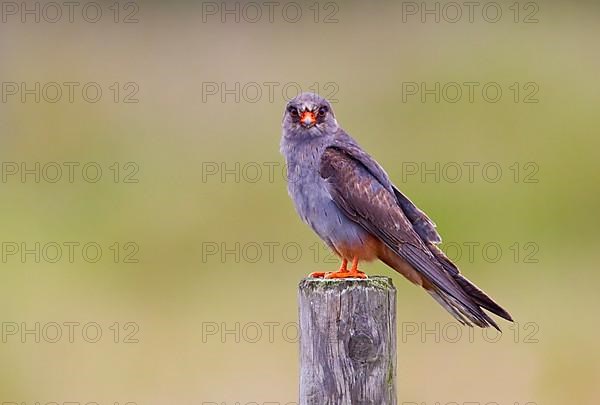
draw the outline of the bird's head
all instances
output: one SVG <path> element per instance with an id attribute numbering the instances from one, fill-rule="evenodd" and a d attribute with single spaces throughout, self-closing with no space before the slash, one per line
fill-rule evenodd
<path id="1" fill-rule="evenodd" d="M 283 121 L 284 135 L 292 137 L 314 137 L 332 135 L 337 131 L 338 125 L 329 101 L 313 93 L 302 93 L 288 102 L 285 111 Z"/>

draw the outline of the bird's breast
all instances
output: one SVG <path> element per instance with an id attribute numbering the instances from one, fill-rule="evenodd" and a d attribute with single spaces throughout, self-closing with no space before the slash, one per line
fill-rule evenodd
<path id="1" fill-rule="evenodd" d="M 337 251 L 346 250 L 350 247 L 359 248 L 366 243 L 368 236 L 367 232 L 357 224 L 349 219 L 337 206 L 330 195 L 326 181 L 321 177 L 318 171 L 318 162 L 312 162 L 308 159 L 304 161 L 288 163 L 288 191 L 294 202 L 297 211 L 301 218 L 331 247 Z"/>

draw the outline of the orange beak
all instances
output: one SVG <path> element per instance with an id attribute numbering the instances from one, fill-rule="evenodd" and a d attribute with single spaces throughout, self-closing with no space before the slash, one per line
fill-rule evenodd
<path id="1" fill-rule="evenodd" d="M 310 111 L 306 111 L 301 114 L 300 121 L 303 126 L 308 128 L 309 127 L 313 126 L 316 122 L 316 117 L 314 113 Z"/>

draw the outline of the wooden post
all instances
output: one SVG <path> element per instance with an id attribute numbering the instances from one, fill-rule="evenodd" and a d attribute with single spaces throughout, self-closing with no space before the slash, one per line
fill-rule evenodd
<path id="1" fill-rule="evenodd" d="M 396 290 L 389 277 L 374 276 L 367 279 L 349 279 L 334 280 L 309 278 L 302 280 L 299 286 L 300 345 L 300 405 L 396 405 Z"/>

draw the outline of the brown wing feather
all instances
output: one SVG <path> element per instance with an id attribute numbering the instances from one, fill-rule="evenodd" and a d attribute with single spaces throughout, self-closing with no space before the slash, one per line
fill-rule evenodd
<path id="1" fill-rule="evenodd" d="M 338 207 L 350 218 L 380 240 L 424 276 L 435 288 L 443 293 L 445 299 L 451 301 L 450 305 L 455 306 L 474 323 L 480 326 L 496 325 L 464 291 L 451 274 L 449 274 L 423 242 L 402 210 L 394 194 L 374 176 L 370 172 L 363 164 L 346 153 L 341 147 L 327 148 L 321 159 L 320 174 L 328 183 L 331 196 Z"/>
<path id="2" fill-rule="evenodd" d="M 394 193 L 403 211 L 412 224 L 414 229 L 423 240 L 436 244 L 442 241 L 441 237 L 437 231 L 435 223 L 422 211 L 407 197 L 395 187 L 393 187 Z"/>
<path id="3" fill-rule="evenodd" d="M 423 241 L 428 241 L 434 243 L 441 243 L 441 238 L 436 229 L 435 223 L 408 198 L 393 185 L 384 169 L 350 137 L 343 130 L 334 143 L 331 148 L 340 150 L 350 157 L 356 160 L 362 164 L 378 182 L 395 195 L 397 202 L 412 225 L 415 231 Z"/>

